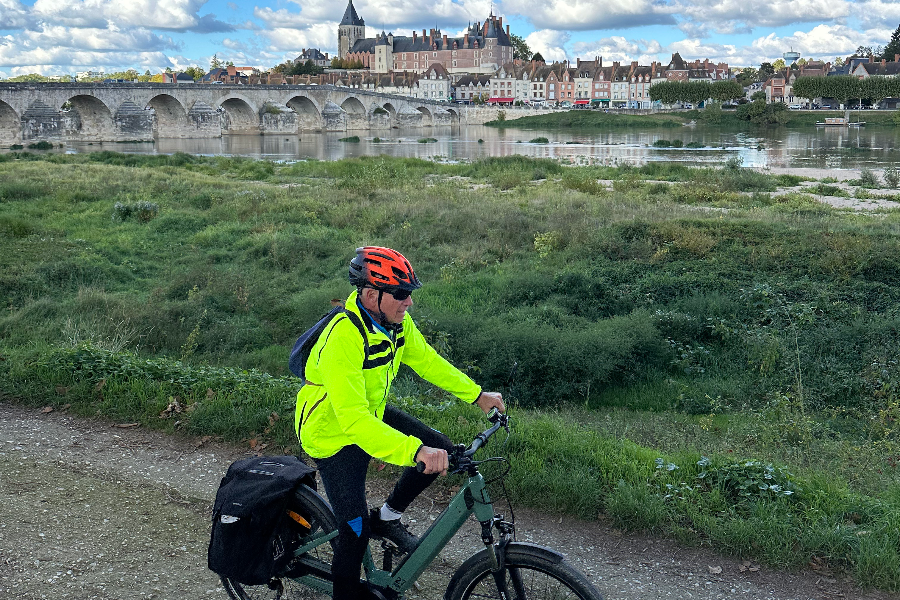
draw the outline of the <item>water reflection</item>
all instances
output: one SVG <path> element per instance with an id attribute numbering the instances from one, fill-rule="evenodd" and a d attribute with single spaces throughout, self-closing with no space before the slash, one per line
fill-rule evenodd
<path id="1" fill-rule="evenodd" d="M 675 161 L 698 165 L 720 164 L 734 156 L 740 157 L 744 166 L 759 167 L 880 168 L 900 161 L 900 131 L 893 128 L 811 128 L 804 130 L 772 129 L 751 133 L 698 126 L 620 131 L 586 132 L 497 129 L 481 126 L 404 130 L 394 129 L 361 133 L 359 143 L 340 141 L 347 133 L 326 132 L 295 135 L 234 135 L 210 139 L 160 139 L 152 144 L 86 144 L 74 142 L 67 144 L 66 152 L 86 152 L 104 150 L 143 153 L 167 153 L 181 152 L 204 155 L 232 155 L 281 160 L 315 159 L 330 160 L 367 155 L 384 155 L 456 161 L 493 156 L 523 155 L 592 164 L 643 163 L 651 161 Z M 653 147 L 658 140 L 679 141 L 684 146 L 693 143 L 697 148 Z M 534 138 L 547 138 L 547 143 L 531 143 Z M 419 141 L 428 138 L 436 141 Z"/>

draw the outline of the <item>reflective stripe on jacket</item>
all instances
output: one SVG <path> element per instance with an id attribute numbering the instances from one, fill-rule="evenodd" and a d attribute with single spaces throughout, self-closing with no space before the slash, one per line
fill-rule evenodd
<path id="1" fill-rule="evenodd" d="M 480 386 L 438 354 L 426 341 L 407 312 L 393 341 L 374 325 L 370 317 L 357 306 L 357 292 L 353 292 L 346 301 L 346 309 L 360 315 L 368 337 L 368 358 L 360 332 L 346 315 L 339 315 L 327 326 L 314 346 L 306 363 L 306 383 L 297 394 L 295 426 L 304 449 L 312 458 L 325 458 L 333 455 L 345 446 L 355 444 L 371 456 L 389 463 L 404 466 L 413 466 L 415 454 L 423 443 L 417 438 L 405 435 L 385 424 L 382 420 L 390 386 L 403 362 L 424 379 L 468 402 L 474 402 L 482 392 Z"/>

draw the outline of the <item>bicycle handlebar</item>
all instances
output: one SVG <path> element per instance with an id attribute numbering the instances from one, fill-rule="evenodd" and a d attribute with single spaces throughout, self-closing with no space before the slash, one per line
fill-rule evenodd
<path id="1" fill-rule="evenodd" d="M 509 429 L 509 416 L 493 408 L 487 416 L 488 420 L 494 423 L 492 427 L 476 435 L 473 441 L 468 448 L 462 445 L 457 446 L 454 451 L 449 454 L 451 466 L 458 468 L 461 459 L 471 457 L 475 452 L 486 444 L 489 438 L 497 432 L 500 428 Z M 425 463 L 419 460 L 416 464 L 416 470 L 421 473 L 425 471 Z"/>

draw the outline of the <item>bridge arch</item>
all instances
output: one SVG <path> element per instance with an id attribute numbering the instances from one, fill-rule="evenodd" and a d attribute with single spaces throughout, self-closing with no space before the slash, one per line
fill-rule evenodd
<path id="1" fill-rule="evenodd" d="M 375 101 L 370 106 L 369 123 L 371 128 L 390 128 L 396 121 L 395 117 L 397 112 L 393 105 L 389 102 L 385 102 L 383 105 Z"/>
<path id="2" fill-rule="evenodd" d="M 415 108 L 422 114 L 422 118 L 421 125 L 433 125 L 433 115 L 431 111 L 427 108 L 423 106 L 419 106 Z"/>
<path id="3" fill-rule="evenodd" d="M 450 116 L 450 123 L 453 125 L 458 125 L 460 122 L 460 116 L 458 110 L 451 108 L 445 109 Z"/>
<path id="4" fill-rule="evenodd" d="M 77 95 L 68 99 L 62 108 L 68 105 L 68 110 L 63 109 L 68 121 L 67 135 L 73 135 L 87 139 L 96 140 L 106 140 L 115 139 L 114 134 L 115 129 L 112 110 L 102 101 L 93 95 Z"/>
<path id="5" fill-rule="evenodd" d="M 297 114 L 298 130 L 308 130 L 323 129 L 324 123 L 321 115 L 321 111 L 315 102 L 307 96 L 302 96 L 298 95 L 291 98 L 285 104 Z"/>
<path id="6" fill-rule="evenodd" d="M 224 128 L 227 133 L 258 133 L 260 128 L 260 122 L 258 110 L 247 100 L 238 96 L 230 96 L 219 103 L 219 106 L 225 111 L 224 120 Z"/>
<path id="7" fill-rule="evenodd" d="M 18 141 L 21 136 L 21 124 L 20 117 L 10 105 L 0 100 L 0 141 L 5 142 L 11 142 Z"/>
<path id="8" fill-rule="evenodd" d="M 344 100 L 340 106 L 342 110 L 346 112 L 346 123 L 347 129 L 364 129 L 368 127 L 368 115 L 364 105 L 359 99 L 354 96 L 349 96 Z"/>
<path id="9" fill-rule="evenodd" d="M 155 136 L 162 137 L 179 137 L 183 136 L 188 124 L 187 111 L 180 101 L 168 94 L 160 94 L 150 99 L 146 106 L 155 112 L 155 121 L 153 127 Z"/>

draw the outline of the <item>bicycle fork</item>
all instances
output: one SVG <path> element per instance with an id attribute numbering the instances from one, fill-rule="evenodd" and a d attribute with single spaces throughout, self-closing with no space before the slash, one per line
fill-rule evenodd
<path id="1" fill-rule="evenodd" d="M 502 515 L 498 514 L 488 521 L 480 521 L 482 528 L 482 540 L 488 552 L 492 565 L 491 571 L 501 600 L 508 600 L 510 596 L 508 590 L 506 576 L 507 571 L 505 558 L 506 548 L 511 541 L 514 525 L 503 520 Z M 521 582 L 517 583 L 518 573 L 514 570 L 509 570 L 510 578 L 515 588 L 521 588 Z M 500 542 L 495 544 L 493 530 L 496 526 L 501 536 Z"/>

